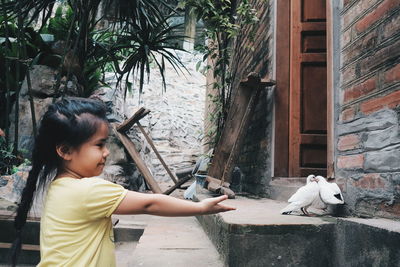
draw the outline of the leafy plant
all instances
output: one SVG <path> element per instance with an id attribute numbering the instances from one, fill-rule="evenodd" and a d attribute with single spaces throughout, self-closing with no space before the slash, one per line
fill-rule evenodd
<path id="1" fill-rule="evenodd" d="M 67 83 L 74 74 L 83 88 L 79 93 L 83 97 L 89 96 L 92 91 L 96 89 L 101 79 L 101 72 L 112 70 L 119 75 L 119 82 L 126 78 L 125 96 L 127 91 L 132 85 L 128 80 L 129 76 L 138 77 L 140 94 L 142 92 L 146 73 L 149 80 L 150 64 L 156 64 L 162 74 L 165 91 L 165 62 L 171 63 L 177 71 L 185 68 L 173 51 L 176 47 L 170 46 L 169 41 L 182 37 L 171 34 L 176 26 L 172 27 L 167 23 L 166 14 L 175 12 L 165 1 L 153 0 L 88 0 L 84 1 L 76 0 L 63 1 L 45 0 L 0 0 L 0 28 L 0 37 L 5 36 L 5 41 L 0 42 L 0 60 L 6 64 L 0 64 L 0 91 L 0 110 L 1 118 L 8 118 L 13 103 L 18 100 L 18 93 L 22 81 L 29 76 L 29 68 L 35 64 L 45 64 L 57 69 L 57 78 L 54 88 L 54 99 L 64 93 L 59 91 L 62 75 L 67 76 Z M 49 33 L 54 35 L 56 39 L 64 41 L 63 51 L 55 54 L 39 35 L 43 33 Z M 1 120 L 0 127 L 6 130 L 7 137 L 9 136 L 8 129 L 10 124 L 8 120 Z M 109 20 L 111 26 L 106 29 L 101 29 L 100 24 L 105 18 Z M 52 18 L 52 13 L 56 2 L 61 3 Z M 35 112 L 32 110 L 33 122 Z M 14 150 L 19 150 L 15 145 Z"/>
<path id="2" fill-rule="evenodd" d="M 6 142 L 4 137 L 0 136 L 0 175 L 4 175 L 13 174 L 15 171 L 16 166 L 17 166 L 24 162 L 23 158 L 20 154 L 16 155 L 13 153 L 13 149 L 14 150 L 12 146 L 8 146 L 7 147 Z"/>
<path id="3" fill-rule="evenodd" d="M 197 14 L 198 19 L 203 20 L 205 27 L 205 36 L 209 43 L 202 47 L 198 47 L 199 50 L 204 52 L 203 62 L 209 60 L 212 65 L 205 69 L 213 69 L 214 82 L 211 87 L 218 93 L 211 98 L 215 108 L 210 112 L 214 115 L 210 119 L 212 123 L 216 125 L 216 131 L 211 132 L 209 137 L 211 143 L 215 145 L 217 143 L 226 120 L 231 98 L 233 74 L 232 75 L 230 65 L 232 50 L 232 45 L 235 38 L 250 27 L 250 37 L 254 36 L 254 26 L 258 21 L 256 10 L 251 5 L 248 0 L 237 1 L 223 0 L 216 1 L 212 0 L 183 0 L 182 4 Z"/>

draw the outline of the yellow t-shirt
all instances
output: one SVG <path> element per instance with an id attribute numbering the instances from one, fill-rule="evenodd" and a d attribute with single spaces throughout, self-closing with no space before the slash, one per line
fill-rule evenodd
<path id="1" fill-rule="evenodd" d="M 111 215 L 118 206 L 125 196 L 128 191 L 121 186 L 98 178 L 87 178 L 77 179 L 65 177 L 66 178 L 60 178 L 52 182 L 48 191 L 41 219 L 40 236 L 40 243 L 41 261 L 38 266 L 42 267 L 47 266 L 73 266 L 75 267 L 86 266 L 115 266 L 115 259 Z"/>

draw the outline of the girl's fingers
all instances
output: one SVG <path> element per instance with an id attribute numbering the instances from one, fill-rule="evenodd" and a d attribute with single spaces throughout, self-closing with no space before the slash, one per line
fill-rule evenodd
<path id="1" fill-rule="evenodd" d="M 222 209 L 223 211 L 227 211 L 236 210 L 236 207 L 235 207 L 224 205 L 219 204 L 219 205 Z"/>
<path id="2" fill-rule="evenodd" d="M 216 204 L 227 199 L 228 197 L 227 195 L 223 195 L 221 196 L 212 198 L 212 202 Z"/>

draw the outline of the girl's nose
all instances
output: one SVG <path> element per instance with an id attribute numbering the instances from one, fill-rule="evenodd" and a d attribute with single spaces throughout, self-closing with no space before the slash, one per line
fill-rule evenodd
<path id="1" fill-rule="evenodd" d="M 104 158 L 108 157 L 108 156 L 110 153 L 109 149 L 106 147 L 105 147 L 103 152 L 103 156 Z"/>

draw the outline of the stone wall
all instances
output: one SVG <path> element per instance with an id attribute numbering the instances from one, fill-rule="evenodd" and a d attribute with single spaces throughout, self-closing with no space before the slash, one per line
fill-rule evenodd
<path id="1" fill-rule="evenodd" d="M 162 79 L 156 67 L 151 68 L 152 73 L 148 84 L 144 84 L 143 93 L 139 98 L 137 90 L 129 94 L 121 111 L 125 117 L 129 118 L 138 107 L 144 107 L 151 110 L 150 114 L 143 118 L 140 122 L 154 142 L 157 149 L 166 163 L 173 172 L 179 169 L 193 167 L 199 156 L 203 153 L 201 145 L 203 134 L 205 95 L 205 76 L 196 70 L 196 63 L 202 60 L 202 55 L 193 55 L 188 53 L 178 52 L 177 55 L 179 56 L 189 72 L 176 73 L 171 65 L 166 64 L 166 92 L 162 87 Z M 137 133 L 142 146 L 142 154 L 145 159 L 150 170 L 157 181 L 166 181 L 170 180 L 169 176 L 144 138 L 137 128 L 134 128 L 132 133 Z"/>
<path id="2" fill-rule="evenodd" d="M 400 134 L 399 130 L 400 112 L 400 2 L 396 0 L 344 0 L 341 12 L 341 82 L 339 92 L 340 96 L 337 105 L 340 111 L 336 129 L 337 134 L 336 143 L 336 168 L 335 175 L 345 192 L 345 197 L 349 210 L 358 214 L 372 216 L 400 217 Z"/>
<path id="3" fill-rule="evenodd" d="M 140 121 L 154 141 L 155 145 L 163 158 L 172 171 L 194 166 L 197 159 L 202 153 L 201 144 L 202 135 L 205 92 L 205 77 L 200 73 L 196 71 L 196 64 L 203 57 L 180 52 L 178 55 L 190 73 L 186 72 L 177 74 L 171 65 L 166 64 L 166 79 L 167 87 L 165 92 L 162 88 L 162 79 L 155 66 L 152 67 L 149 83 L 144 86 L 143 94 L 140 98 L 136 89 L 124 102 L 122 90 L 117 87 L 116 79 L 112 73 L 106 73 L 106 79 L 107 87 L 101 87 L 90 96 L 104 101 L 109 108 L 107 116 L 111 123 L 120 123 L 125 119 L 130 117 L 139 106 L 143 106 L 151 110 L 151 114 Z M 140 191 L 145 188 L 141 175 L 133 162 L 124 150 L 122 145 L 112 132 L 107 145 L 110 151 L 102 177 L 122 185 L 126 188 Z M 52 101 L 53 94 L 51 89 L 55 81 L 55 71 L 49 67 L 36 65 L 31 72 L 36 117 L 38 121 Z M 19 148 L 25 151 L 28 158 L 33 144 L 32 131 L 32 121 L 27 93 L 26 80 L 22 86 L 19 107 Z M 159 182 L 171 180 L 146 141 L 144 137 L 137 128 L 132 128 L 129 134 L 154 177 Z M 66 86 L 63 79 L 61 90 L 68 91 L 66 95 L 76 95 L 77 81 L 68 82 Z M 14 126 L 11 126 L 11 133 L 14 133 Z M 137 87 L 137 81 L 133 84 Z"/>

